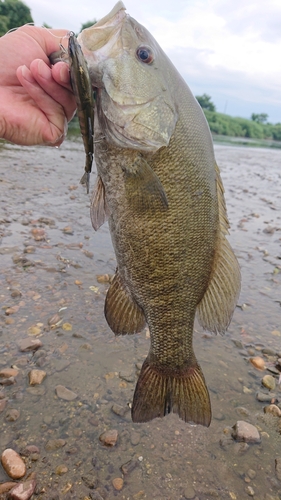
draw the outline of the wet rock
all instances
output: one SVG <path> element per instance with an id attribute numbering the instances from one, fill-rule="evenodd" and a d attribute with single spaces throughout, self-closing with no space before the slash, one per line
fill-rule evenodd
<path id="1" fill-rule="evenodd" d="M 91 500 L 104 500 L 104 497 L 99 493 L 100 492 L 96 490 L 94 491 L 89 493 L 89 496 Z"/>
<path id="2" fill-rule="evenodd" d="M 244 421 L 237 421 L 233 428 L 232 437 L 237 441 L 242 441 L 248 443 L 259 443 L 261 440 L 260 435 L 256 427 L 255 426 Z"/>
<path id="3" fill-rule="evenodd" d="M 115 490 L 120 491 L 122 490 L 124 483 L 123 479 L 119 477 L 117 477 L 112 480 L 112 484 Z"/>
<path id="4" fill-rule="evenodd" d="M 265 368 L 265 363 L 264 359 L 259 356 L 257 356 L 249 359 L 252 365 L 256 368 L 260 370 L 264 370 Z"/>
<path id="5" fill-rule="evenodd" d="M 11 377 L 7 378 L 1 378 L 0 381 L 0 385 L 4 386 L 8 386 L 12 385 L 16 383 L 16 381 L 15 377 Z"/>
<path id="6" fill-rule="evenodd" d="M 281 481 L 281 458 L 277 457 L 276 459 L 275 457 L 275 472 L 277 479 Z"/>
<path id="7" fill-rule="evenodd" d="M 232 339 L 231 339 L 235 346 L 240 349 L 243 349 L 243 345 L 241 341 L 240 340 Z"/>
<path id="8" fill-rule="evenodd" d="M 40 385 L 42 383 L 46 376 L 47 375 L 45 371 L 41 370 L 34 369 L 30 371 L 28 375 L 29 379 L 29 384 L 32 386 L 36 385 Z"/>
<path id="9" fill-rule="evenodd" d="M 245 491 L 249 496 L 253 497 L 255 495 L 255 491 L 254 490 L 251 486 L 247 486 L 245 489 Z"/>
<path id="10" fill-rule="evenodd" d="M 82 476 L 82 479 L 84 483 L 89 489 L 93 489 L 97 488 L 98 484 L 98 479 L 95 473 L 89 473 L 87 474 Z"/>
<path id="11" fill-rule="evenodd" d="M 131 372 L 133 371 L 122 371 L 120 372 L 119 373 L 119 378 L 126 381 L 126 382 L 133 383 L 135 379 L 135 377 L 134 373 Z"/>
<path id="12" fill-rule="evenodd" d="M 20 451 L 20 455 L 25 456 L 30 456 L 32 454 L 37 453 L 35 454 L 40 454 L 40 449 L 35 445 L 27 445 L 26 447 L 21 450 Z"/>
<path id="13" fill-rule="evenodd" d="M 57 466 L 55 470 L 55 473 L 60 476 L 68 472 L 68 467 L 66 465 L 62 464 L 61 464 Z"/>
<path id="14" fill-rule="evenodd" d="M 55 389 L 56 393 L 59 398 L 67 401 L 71 401 L 75 400 L 78 396 L 76 393 L 68 389 L 65 386 L 59 385 L 55 387 Z"/>
<path id="15" fill-rule="evenodd" d="M 34 479 L 33 479 L 20 483 L 11 490 L 9 494 L 9 498 L 12 500 L 29 500 L 33 494 L 35 490 L 36 486 L 36 483 Z"/>
<path id="16" fill-rule="evenodd" d="M 18 420 L 20 416 L 20 411 L 16 409 L 9 409 L 6 414 L 5 417 L 6 421 L 10 422 L 14 422 Z"/>
<path id="17" fill-rule="evenodd" d="M 139 463 L 138 460 L 132 459 L 122 465 L 120 469 L 123 474 L 126 475 L 130 473 L 137 467 Z"/>
<path id="18" fill-rule="evenodd" d="M 275 389 L 276 385 L 276 383 L 274 377 L 271 375 L 265 375 L 262 380 L 262 385 L 270 390 L 270 391 Z"/>
<path id="19" fill-rule="evenodd" d="M 16 377 L 18 375 L 19 371 L 16 369 L 11 368 L 8 368 L 0 370 L 0 379 L 5 378 Z"/>
<path id="20" fill-rule="evenodd" d="M 134 431 L 132 431 L 131 434 L 130 440 L 132 445 L 135 446 L 139 444 L 140 440 L 140 434 Z"/>
<path id="21" fill-rule="evenodd" d="M 28 338 L 24 339 L 23 339 L 18 342 L 18 345 L 21 352 L 35 351 L 36 350 L 42 346 L 42 342 L 38 339 Z"/>
<path id="22" fill-rule="evenodd" d="M 124 407 L 118 404 L 113 404 L 111 410 L 112 408 L 113 413 L 114 413 L 119 416 L 123 417 L 128 413 L 129 409 L 128 407 Z"/>
<path id="23" fill-rule="evenodd" d="M 276 356 L 276 351 L 269 348 L 263 348 L 262 351 L 262 353 L 268 356 Z"/>
<path id="24" fill-rule="evenodd" d="M 236 455 L 243 455 L 249 450 L 250 446 L 245 442 L 239 442 L 234 444 L 233 450 Z"/>
<path id="25" fill-rule="evenodd" d="M 188 485 L 186 486 L 185 486 L 183 494 L 185 499 L 189 500 L 190 499 L 194 499 L 196 493 L 192 485 Z"/>
<path id="26" fill-rule="evenodd" d="M 3 412 L 5 408 L 7 403 L 7 399 L 1 399 L 0 402 L 0 413 Z"/>
<path id="27" fill-rule="evenodd" d="M 10 448 L 4 450 L 1 457 L 2 466 L 10 478 L 14 479 L 18 479 L 22 478 L 25 474 L 26 472 L 26 468 L 25 464 L 22 459 L 17 452 Z"/>
<path id="28" fill-rule="evenodd" d="M 46 451 L 55 451 L 65 446 L 66 442 L 64 439 L 51 439 L 46 443 L 45 447 Z"/>
<path id="29" fill-rule="evenodd" d="M 0 485 L 0 495 L 1 495 L 10 491 L 17 483 L 13 482 L 6 482 L 1 484 Z"/>
<path id="30" fill-rule="evenodd" d="M 113 429 L 106 431 L 99 436 L 99 439 L 103 445 L 111 447 L 116 445 L 118 437 L 118 432 L 116 429 Z"/>
<path id="31" fill-rule="evenodd" d="M 265 407 L 264 408 L 264 413 L 270 414 L 277 417 L 281 417 L 281 411 L 279 407 L 274 404 L 272 404 Z"/>
<path id="32" fill-rule="evenodd" d="M 273 395 L 271 394 L 266 394 L 262 392 L 261 393 L 260 391 L 256 393 L 256 399 L 261 402 L 268 402 L 270 403 L 273 397 Z"/>

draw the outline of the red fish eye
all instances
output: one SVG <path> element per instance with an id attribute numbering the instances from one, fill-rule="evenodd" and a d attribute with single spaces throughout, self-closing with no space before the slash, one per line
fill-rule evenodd
<path id="1" fill-rule="evenodd" d="M 154 59 L 152 51 L 149 47 L 142 46 L 137 49 L 136 54 L 139 60 L 145 63 L 150 64 Z"/>

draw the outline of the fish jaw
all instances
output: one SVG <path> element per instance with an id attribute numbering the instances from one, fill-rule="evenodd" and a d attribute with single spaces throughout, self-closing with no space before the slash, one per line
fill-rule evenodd
<path id="1" fill-rule="evenodd" d="M 137 149 L 141 151 L 154 153 L 164 146 L 168 146 L 171 137 L 175 129 L 178 117 L 174 99 L 170 91 L 170 86 L 163 71 L 158 71 L 157 62 L 166 57 L 151 35 L 140 25 L 126 13 L 123 3 L 119 2 L 110 14 L 91 27 L 84 30 L 79 34 L 78 39 L 88 65 L 92 86 L 97 89 L 97 112 L 100 124 L 107 141 L 119 147 Z M 150 47 L 154 57 L 152 64 L 145 64 L 136 57 L 137 49 L 142 46 Z"/>

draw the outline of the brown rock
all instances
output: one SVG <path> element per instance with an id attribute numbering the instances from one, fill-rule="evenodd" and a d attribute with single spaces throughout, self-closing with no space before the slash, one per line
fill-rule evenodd
<path id="1" fill-rule="evenodd" d="M 268 413 L 274 415 L 272 416 L 281 417 L 281 412 L 280 408 L 276 405 L 275 404 L 271 404 L 265 407 L 264 408 L 264 413 Z"/>
<path id="2" fill-rule="evenodd" d="M 61 385 L 59 385 L 55 387 L 55 389 L 56 393 L 59 398 L 64 400 L 69 401 L 75 400 L 78 396 L 75 392 L 74 392 Z"/>
<path id="3" fill-rule="evenodd" d="M 66 473 L 67 471 L 68 473 L 68 467 L 66 465 L 62 464 L 56 467 L 55 472 L 58 475 L 62 475 Z"/>
<path id="4" fill-rule="evenodd" d="M 65 447 L 66 441 L 63 439 L 51 439 L 46 443 L 45 448 L 48 451 L 54 451 L 63 447 L 64 445 Z"/>
<path id="5" fill-rule="evenodd" d="M 2 465 L 4 469 L 10 478 L 15 479 L 19 479 L 23 477 L 25 475 L 26 471 L 26 467 L 23 461 L 17 452 L 16 453 L 13 449 L 7 448 L 2 454 L 1 459 Z"/>
<path id="6" fill-rule="evenodd" d="M 107 431 L 106 431 L 99 436 L 99 440 L 106 446 L 111 446 L 109 447 L 115 446 L 118 438 L 118 432 L 116 429 L 112 429 Z"/>
<path id="7" fill-rule="evenodd" d="M 256 427 L 255 426 L 244 421 L 237 421 L 233 428 L 232 437 L 237 441 L 242 441 L 248 443 L 259 443 L 261 440 L 260 435 Z"/>
<path id="8" fill-rule="evenodd" d="M 0 372 L 0 378 L 5 378 L 16 377 L 18 375 L 19 371 L 15 369 L 11 368 L 5 368 L 7 369 L 2 369 Z"/>
<path id="9" fill-rule="evenodd" d="M 0 495 L 8 492 L 18 483 L 12 482 L 6 482 L 1 484 L 0 485 Z"/>
<path id="10" fill-rule="evenodd" d="M 34 479 L 33 479 L 20 483 L 11 490 L 10 489 L 9 498 L 12 500 L 29 500 L 35 491 L 36 483 Z"/>
<path id="11" fill-rule="evenodd" d="M 265 375 L 262 380 L 262 385 L 271 391 L 272 390 L 274 390 L 276 386 L 275 378 L 271 375 Z"/>
<path id="12" fill-rule="evenodd" d="M 276 476 L 278 480 L 281 480 L 281 458 L 277 457 L 276 459 L 275 457 L 275 470 Z"/>
<path id="13" fill-rule="evenodd" d="M 113 486 L 115 490 L 119 491 L 123 488 L 124 482 L 122 478 L 116 477 L 118 478 L 114 478 L 112 481 Z"/>
<path id="14" fill-rule="evenodd" d="M 42 346 L 42 342 L 38 339 L 29 338 L 23 339 L 17 343 L 21 352 L 25 352 L 32 351 L 36 350 Z"/>
<path id="15" fill-rule="evenodd" d="M 40 453 L 40 449 L 37 446 L 33 445 L 28 445 L 20 451 L 20 454 L 23 456 L 30 456 L 30 455 L 35 453 L 38 454 Z"/>
<path id="16" fill-rule="evenodd" d="M 255 356 L 257 357 L 250 358 L 250 361 L 252 365 L 256 368 L 260 370 L 264 370 L 265 368 L 265 362 L 263 358 L 259 356 Z"/>
<path id="17" fill-rule="evenodd" d="M 0 414 L 3 410 L 4 411 L 5 408 L 7 403 L 7 399 L 1 399 L 0 402 Z"/>
<path id="18" fill-rule="evenodd" d="M 13 422 L 17 420 L 20 416 L 20 411 L 16 409 L 9 409 L 6 414 L 5 417 L 5 419 L 9 422 Z"/>
<path id="19" fill-rule="evenodd" d="M 32 386 L 36 385 L 40 385 L 42 383 L 46 376 L 47 375 L 45 371 L 41 370 L 34 369 L 30 371 L 28 375 L 29 379 L 29 384 Z"/>

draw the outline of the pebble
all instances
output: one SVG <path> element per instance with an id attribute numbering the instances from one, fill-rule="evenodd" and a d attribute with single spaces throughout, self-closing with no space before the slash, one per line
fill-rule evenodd
<path id="1" fill-rule="evenodd" d="M 113 479 L 112 482 L 114 489 L 118 491 L 122 490 L 124 483 L 123 479 L 119 477 L 117 477 Z"/>
<path id="2" fill-rule="evenodd" d="M 29 385 L 33 386 L 35 385 L 39 385 L 42 383 L 46 376 L 47 375 L 45 371 L 41 370 L 34 369 L 30 371 L 28 375 L 29 379 Z"/>
<path id="3" fill-rule="evenodd" d="M 0 402 L 0 413 L 3 412 L 5 408 L 7 403 L 7 399 L 1 399 Z"/>
<path id="4" fill-rule="evenodd" d="M 21 352 L 35 351 L 36 350 L 42 346 L 42 342 L 38 339 L 28 338 L 24 339 L 23 339 L 18 342 L 18 345 Z"/>
<path id="5" fill-rule="evenodd" d="M 187 499 L 193 499 L 195 497 L 196 493 L 192 485 L 187 485 L 186 487 L 185 485 L 184 492 L 184 498 Z"/>
<path id="6" fill-rule="evenodd" d="M 62 475 L 68 472 L 68 467 L 66 465 L 62 464 L 61 464 L 56 467 L 55 472 L 56 474 L 61 476 Z"/>
<path id="7" fill-rule="evenodd" d="M 0 378 L 5 378 L 16 377 L 19 373 L 20 372 L 16 369 L 11 368 L 8 368 L 0 370 Z"/>
<path id="8" fill-rule="evenodd" d="M 14 479 L 18 479 L 22 478 L 25 474 L 26 472 L 26 468 L 25 464 L 22 459 L 17 452 L 10 448 L 7 448 L 7 449 L 3 451 L 1 458 L 2 465 L 4 469 L 10 478 Z"/>
<path id="9" fill-rule="evenodd" d="M 247 486 L 245 489 L 245 491 L 248 495 L 253 497 L 255 495 L 255 491 L 254 490 L 251 486 Z"/>
<path id="10" fill-rule="evenodd" d="M 31 479 L 19 484 L 12 489 L 9 494 L 9 499 L 14 500 L 29 500 L 33 494 L 35 490 L 36 486 L 36 483 L 34 479 Z"/>
<path id="11" fill-rule="evenodd" d="M 267 405 L 269 406 L 264 407 L 264 413 L 272 414 L 272 415 L 277 417 L 281 417 L 281 411 L 279 407 L 274 404 Z"/>
<path id="12" fill-rule="evenodd" d="M 35 453 L 38 454 L 40 453 L 40 449 L 35 445 L 28 445 L 20 451 L 20 454 L 23 456 L 30 456 L 30 455 Z"/>
<path id="13" fill-rule="evenodd" d="M 6 414 L 5 417 L 6 421 L 10 422 L 14 422 L 17 421 L 20 416 L 20 411 L 16 409 L 9 409 Z"/>
<path id="14" fill-rule="evenodd" d="M 78 396 L 76 393 L 68 389 L 65 386 L 59 385 L 55 387 L 55 389 L 56 393 L 59 398 L 67 401 L 71 401 L 75 400 Z"/>
<path id="15" fill-rule="evenodd" d="M 138 465 L 138 461 L 134 459 L 132 459 L 122 465 L 121 468 L 122 473 L 125 475 L 126 475 L 132 472 Z"/>
<path id="16" fill-rule="evenodd" d="M 257 428 L 255 426 L 244 421 L 237 421 L 233 428 L 232 437 L 237 441 L 242 441 L 248 443 L 259 443 L 261 440 L 260 435 Z"/>
<path id="17" fill-rule="evenodd" d="M 107 431 L 106 431 L 99 436 L 99 440 L 106 446 L 111 446 L 109 447 L 115 446 L 118 438 L 118 432 L 116 429 L 112 429 Z"/>
<path id="18" fill-rule="evenodd" d="M 276 385 L 275 378 L 271 375 L 265 375 L 262 380 L 262 385 L 270 390 L 270 391 L 275 389 Z"/>
<path id="19" fill-rule="evenodd" d="M 262 393 L 264 392 L 257 392 L 256 395 L 256 399 L 261 402 L 266 402 L 264 403 L 268 402 L 270 403 L 273 397 L 273 395 Z"/>
<path id="20" fill-rule="evenodd" d="M 1 378 L 0 380 L 0 384 L 3 386 L 8 386 L 12 385 L 16 383 L 16 381 L 15 377 L 11 377 L 7 378 Z"/>
<path id="21" fill-rule="evenodd" d="M 254 357 L 249 359 L 252 365 L 256 368 L 260 370 L 264 370 L 265 368 L 265 363 L 264 359 L 258 356 Z"/>
<path id="22" fill-rule="evenodd" d="M 1 495 L 10 491 L 17 483 L 13 482 L 4 482 L 6 483 L 1 483 L 0 486 L 0 495 Z"/>
<path id="23" fill-rule="evenodd" d="M 140 434 L 134 431 L 132 431 L 130 439 L 132 445 L 135 446 L 139 444 L 141 436 L 140 435 Z"/>
<path id="24" fill-rule="evenodd" d="M 281 458 L 277 457 L 276 459 L 275 457 L 275 473 L 278 480 L 281 480 Z"/>
<path id="25" fill-rule="evenodd" d="M 64 439 L 52 439 L 46 442 L 45 447 L 46 451 L 55 451 L 65 446 L 66 442 Z"/>
<path id="26" fill-rule="evenodd" d="M 84 483 L 89 489 L 93 489 L 97 488 L 98 484 L 98 477 L 94 475 L 96 474 L 91 473 L 82 476 L 82 479 Z"/>
<path id="27" fill-rule="evenodd" d="M 121 405 L 117 404 L 113 404 L 111 409 L 115 414 L 119 416 L 124 417 L 129 410 L 129 408 L 127 407 L 122 407 Z"/>

